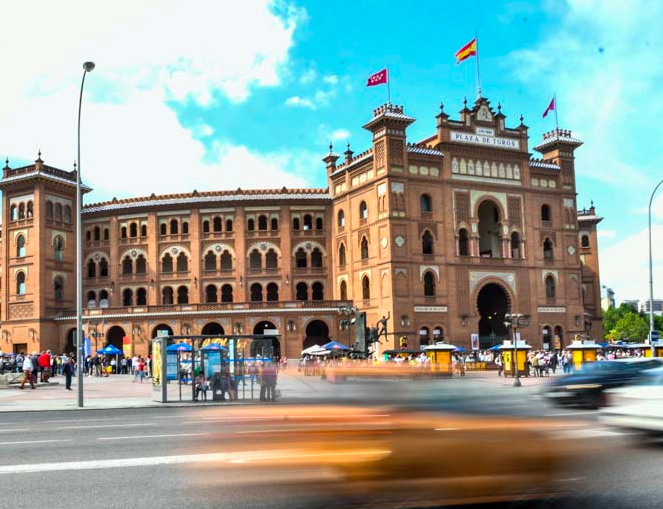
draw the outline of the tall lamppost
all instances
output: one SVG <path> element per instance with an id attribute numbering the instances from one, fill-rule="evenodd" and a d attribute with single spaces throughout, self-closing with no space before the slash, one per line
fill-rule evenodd
<path id="1" fill-rule="evenodd" d="M 513 356 L 512 360 L 514 368 L 514 380 L 513 387 L 520 387 L 521 383 L 519 379 L 517 356 L 518 347 L 517 334 L 517 329 L 525 327 L 528 325 L 528 316 L 519 313 L 517 314 L 506 314 L 505 317 L 506 321 L 504 323 L 507 327 L 511 327 L 513 331 Z"/>
<path id="2" fill-rule="evenodd" d="M 652 230 L 651 211 L 653 199 L 656 192 L 663 182 L 663 180 L 660 180 L 653 190 L 649 201 L 648 214 L 648 230 L 649 252 L 649 275 L 650 311 L 650 331 L 649 338 L 650 342 L 651 356 L 654 357 L 655 353 L 653 338 L 654 327 L 653 290 L 653 268 L 652 245 Z"/>
<path id="3" fill-rule="evenodd" d="M 84 407 L 83 386 L 83 340 L 82 311 L 82 201 L 81 178 L 80 150 L 81 114 L 83 91 L 86 75 L 95 68 L 94 62 L 85 62 L 83 65 L 84 71 L 81 84 L 79 100 L 78 117 L 77 146 L 77 165 L 76 198 L 77 207 L 76 222 L 76 305 L 76 349 L 78 400 L 78 408 Z"/>

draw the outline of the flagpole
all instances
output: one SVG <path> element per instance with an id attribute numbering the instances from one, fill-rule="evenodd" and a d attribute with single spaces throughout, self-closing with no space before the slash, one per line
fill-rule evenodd
<path id="1" fill-rule="evenodd" d="M 558 109 L 558 105 L 556 97 L 556 92 L 554 95 L 554 106 L 556 126 L 556 129 L 559 129 L 558 119 L 558 115 L 557 111 Z"/>
<path id="2" fill-rule="evenodd" d="M 476 30 L 475 32 L 476 57 L 476 66 L 477 88 L 477 93 L 478 97 L 476 98 L 481 98 L 481 93 L 480 70 L 479 56 L 478 41 L 478 33 Z"/>
<path id="3" fill-rule="evenodd" d="M 390 95 L 390 78 L 388 68 L 388 66 L 386 66 L 386 71 L 387 77 L 386 75 L 387 81 L 388 100 L 388 104 L 390 105 L 391 104 Z"/>

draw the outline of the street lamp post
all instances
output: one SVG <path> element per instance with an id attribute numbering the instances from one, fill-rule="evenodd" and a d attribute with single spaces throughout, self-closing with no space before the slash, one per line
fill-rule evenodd
<path id="1" fill-rule="evenodd" d="M 648 230 L 649 252 L 649 280 L 650 306 L 650 331 L 649 338 L 650 342 L 651 356 L 654 357 L 655 351 L 653 342 L 654 322 L 653 297 L 653 267 L 652 244 L 652 232 L 651 209 L 654 196 L 659 187 L 663 184 L 663 180 L 660 180 L 653 190 L 649 201 L 648 214 Z"/>
<path id="2" fill-rule="evenodd" d="M 527 327 L 527 316 L 519 313 L 517 314 L 506 314 L 505 317 L 506 321 L 504 323 L 507 327 L 511 327 L 513 331 L 513 356 L 512 360 L 514 368 L 514 380 L 513 387 L 519 387 L 522 385 L 519 379 L 517 356 L 517 328 Z"/>
<path id="3" fill-rule="evenodd" d="M 76 241 L 76 350 L 78 398 L 78 408 L 84 407 L 83 388 L 83 372 L 82 368 L 83 358 L 83 340 L 82 336 L 83 332 L 82 319 L 82 201 L 81 178 L 80 150 L 81 114 L 83 91 L 86 75 L 95 68 L 94 62 L 85 62 L 83 65 L 84 71 L 81 84 L 79 100 L 78 117 L 77 144 L 77 169 L 76 192 L 77 213 L 76 216 L 76 230 L 77 234 Z"/>

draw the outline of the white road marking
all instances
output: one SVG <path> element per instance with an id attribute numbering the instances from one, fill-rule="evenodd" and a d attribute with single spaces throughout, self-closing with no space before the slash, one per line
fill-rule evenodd
<path id="1" fill-rule="evenodd" d="M 4 442 L 0 442 L 0 445 L 10 445 L 31 444 L 51 443 L 62 442 L 70 442 L 74 440 L 68 439 L 58 440 L 52 439 L 54 440 L 44 440 L 24 441 Z"/>
<path id="2" fill-rule="evenodd" d="M 47 424 L 54 424 L 74 422 L 77 423 L 98 422 L 121 420 L 125 421 L 127 417 L 120 417 L 116 418 L 102 418 L 80 419 L 68 419 L 56 420 L 38 421 L 43 424 L 49 423 Z"/>
<path id="3" fill-rule="evenodd" d="M 361 451 L 312 454 L 303 454 L 296 451 L 279 450 L 275 451 L 253 451 L 226 453 L 217 453 L 150 457 L 66 462 L 11 465 L 0 466 L 0 474 L 16 474 L 82 470 L 105 469 L 133 467 L 167 465 L 174 465 L 192 463 L 240 463 L 258 460 L 289 459 L 312 457 L 318 456 L 379 455 L 387 454 L 391 451 Z"/>
<path id="4" fill-rule="evenodd" d="M 23 428 L 7 429 L 0 429 L 0 433 L 16 432 L 27 431 L 28 431 L 27 426 Z"/>
<path id="5" fill-rule="evenodd" d="M 84 425 L 80 426 L 68 426 L 54 428 L 57 430 L 63 430 L 86 429 L 108 428 L 123 427 L 137 427 L 152 426 L 157 423 L 133 423 L 131 424 L 119 424 L 97 425 L 92 425 L 88 426 Z"/>
<path id="6" fill-rule="evenodd" d="M 114 437 L 102 437 L 96 439 L 98 440 L 120 440 L 143 439 L 156 438 L 177 437 L 196 436 L 200 436 L 209 435 L 209 433 L 183 433 L 179 434 L 169 434 L 147 435 L 134 436 Z"/>

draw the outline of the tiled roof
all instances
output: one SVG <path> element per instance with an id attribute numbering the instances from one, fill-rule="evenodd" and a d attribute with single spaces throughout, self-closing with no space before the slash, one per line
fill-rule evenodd
<path id="1" fill-rule="evenodd" d="M 27 179 L 37 177 L 42 177 L 54 181 L 76 187 L 76 182 L 69 179 L 54 175 L 45 171 L 35 170 L 30 172 L 12 176 L 11 177 L 3 178 L 0 182 L 2 184 L 21 181 Z M 92 189 L 88 186 L 84 184 L 81 184 L 81 189 L 85 191 L 91 191 Z"/>
<path id="2" fill-rule="evenodd" d="M 530 167 L 548 169 L 559 170 L 561 169 L 558 165 L 544 161 L 545 160 L 535 159 L 530 159 L 529 163 Z"/>
<path id="3" fill-rule="evenodd" d="M 424 146 L 408 145 L 407 150 L 410 153 L 422 154 L 424 155 L 443 156 L 443 153 L 441 151 Z"/>
<path id="4" fill-rule="evenodd" d="M 586 222 L 593 221 L 599 221 L 603 220 L 603 217 L 595 215 L 578 215 L 578 220 L 579 222 L 588 221 Z"/>
<path id="5" fill-rule="evenodd" d="M 578 146 L 582 145 L 584 143 L 582 141 L 572 136 L 572 132 L 569 130 L 564 130 L 558 128 L 543 134 L 543 141 L 536 146 L 535 145 L 534 150 L 540 151 L 544 148 L 552 144 L 559 142 L 569 143 Z"/>
<path id="6" fill-rule="evenodd" d="M 83 210 L 83 214 L 105 211 L 113 211 L 127 209 L 168 205 L 181 205 L 222 202 L 255 201 L 284 200 L 330 200 L 331 196 L 326 189 L 313 188 L 309 189 L 288 189 L 284 188 L 280 190 L 246 190 L 186 193 L 134 198 L 110 201 L 86 205 Z"/>
<path id="7" fill-rule="evenodd" d="M 374 123 L 380 119 L 385 118 L 411 123 L 415 121 L 415 118 L 405 114 L 403 106 L 394 105 L 390 104 L 385 104 L 375 109 L 373 113 L 373 118 L 362 127 L 366 128 L 370 128 Z"/>
<path id="8" fill-rule="evenodd" d="M 371 148 L 353 157 L 349 164 L 343 163 L 338 165 L 336 171 L 331 174 L 332 177 L 346 170 L 352 166 L 370 158 L 373 154 L 373 149 Z"/>

